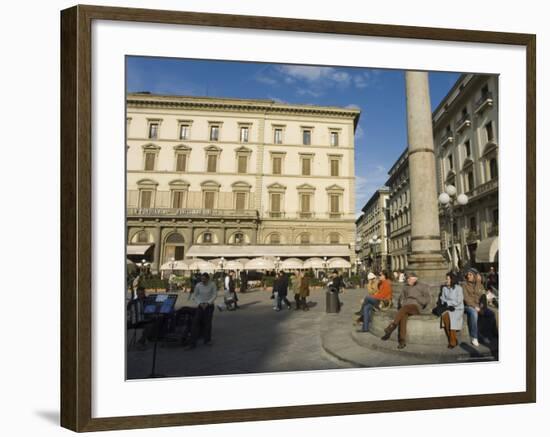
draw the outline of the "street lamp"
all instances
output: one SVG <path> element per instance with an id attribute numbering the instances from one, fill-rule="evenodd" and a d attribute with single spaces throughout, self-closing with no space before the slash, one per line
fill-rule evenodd
<path id="1" fill-rule="evenodd" d="M 377 235 L 374 235 L 373 237 L 369 239 L 369 243 L 371 251 L 371 253 L 374 253 L 374 270 L 377 270 L 378 265 L 377 256 L 377 249 L 378 245 L 380 245 L 382 241 Z"/>
<path id="2" fill-rule="evenodd" d="M 278 257 L 275 257 L 274 265 L 275 263 L 275 269 L 276 273 L 278 273 L 280 264 L 280 256 L 276 256 Z"/>
<path id="3" fill-rule="evenodd" d="M 450 229 L 451 262 L 452 266 L 450 270 L 455 271 L 457 266 L 455 253 L 454 240 L 454 209 L 458 206 L 463 206 L 467 204 L 469 200 L 467 195 L 463 194 L 457 195 L 457 189 L 452 185 L 446 185 L 444 191 L 440 194 L 438 199 L 449 219 Z"/>
<path id="4" fill-rule="evenodd" d="M 329 276 L 328 275 L 327 269 L 328 267 L 327 257 L 325 255 L 323 258 L 323 266 L 325 274 L 325 277 Z"/>

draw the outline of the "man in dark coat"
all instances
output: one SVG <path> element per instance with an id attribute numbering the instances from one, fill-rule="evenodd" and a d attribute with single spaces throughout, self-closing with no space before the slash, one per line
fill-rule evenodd
<path id="1" fill-rule="evenodd" d="M 280 311 L 283 300 L 288 309 L 290 309 L 291 305 L 288 299 L 287 300 L 289 282 L 286 274 L 281 270 L 277 275 L 277 279 L 275 280 L 273 288 L 274 293 L 277 293 L 277 300 L 276 311 Z"/>

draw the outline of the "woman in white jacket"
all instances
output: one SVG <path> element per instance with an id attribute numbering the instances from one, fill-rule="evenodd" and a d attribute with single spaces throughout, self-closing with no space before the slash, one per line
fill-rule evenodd
<path id="1" fill-rule="evenodd" d="M 464 298 L 462 286 L 459 285 L 457 276 L 453 273 L 449 272 L 446 277 L 446 285 L 442 287 L 441 298 L 440 296 L 441 303 L 447 307 L 447 310 L 442 313 L 441 318 L 442 327 L 444 328 L 448 339 L 448 348 L 452 349 L 457 346 L 457 340 L 456 331 L 461 331 L 463 326 L 464 304 Z"/>

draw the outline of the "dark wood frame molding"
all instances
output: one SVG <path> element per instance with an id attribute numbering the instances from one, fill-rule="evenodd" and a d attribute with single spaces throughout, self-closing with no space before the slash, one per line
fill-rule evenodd
<path id="1" fill-rule="evenodd" d="M 61 12 L 61 308 L 61 425 L 77 432 L 168 426 L 327 416 L 524 403 L 536 402 L 536 170 L 535 165 L 536 149 L 536 35 L 481 31 L 294 19 L 282 18 L 87 6 L 76 6 Z M 233 410 L 211 412 L 205 411 L 187 413 L 105 418 L 91 418 L 92 394 L 91 266 L 92 251 L 91 242 L 91 169 L 91 25 L 93 20 L 111 20 L 122 21 L 306 32 L 501 44 L 526 47 L 527 134 L 526 138 L 527 180 L 526 288 L 527 292 L 526 359 L 526 392 L 345 403 Z"/>

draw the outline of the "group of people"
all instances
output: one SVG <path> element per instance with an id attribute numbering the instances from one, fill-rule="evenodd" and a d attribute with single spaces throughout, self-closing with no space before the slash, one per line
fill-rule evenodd
<path id="1" fill-rule="evenodd" d="M 295 308 L 297 310 L 309 311 L 309 307 L 307 301 L 310 293 L 309 278 L 304 272 L 296 271 L 294 276 L 287 275 L 284 271 L 279 271 L 276 275 L 273 285 L 271 299 L 275 300 L 273 308 L 276 311 L 280 311 L 284 302 L 287 309 L 291 309 L 293 307 L 288 299 L 288 294 L 289 290 L 294 294 Z"/>
<path id="2" fill-rule="evenodd" d="M 470 268 L 466 271 L 463 282 L 455 272 L 449 272 L 446 276 L 446 282 L 441 288 L 436 307 L 432 309 L 433 314 L 441 317 L 441 326 L 445 331 L 448 341 L 448 348 L 453 349 L 458 345 L 457 332 L 462 330 L 464 314 L 466 315 L 471 343 L 474 347 L 479 347 L 480 328 L 479 323 L 480 317 L 485 323 L 483 337 L 494 337 L 498 336 L 495 313 L 488 307 L 498 287 L 498 277 L 492 269 L 493 277 L 488 279 L 494 287 L 484 289 L 482 276 L 476 269 Z M 430 303 L 431 299 L 428 285 L 418 281 L 417 273 L 409 272 L 406 278 L 406 284 L 397 302 L 398 311 L 390 324 L 385 329 L 381 340 L 388 340 L 394 330 L 398 328 L 398 348 L 403 349 L 406 345 L 407 321 L 410 316 L 421 314 Z M 368 332 L 373 310 L 378 310 L 384 304 L 392 304 L 392 283 L 389 279 L 387 272 L 381 272 L 378 276 L 373 273 L 369 273 L 367 286 L 368 294 L 362 301 L 361 308 L 356 314 L 361 317 L 356 322 L 362 322 L 362 330 Z"/>

